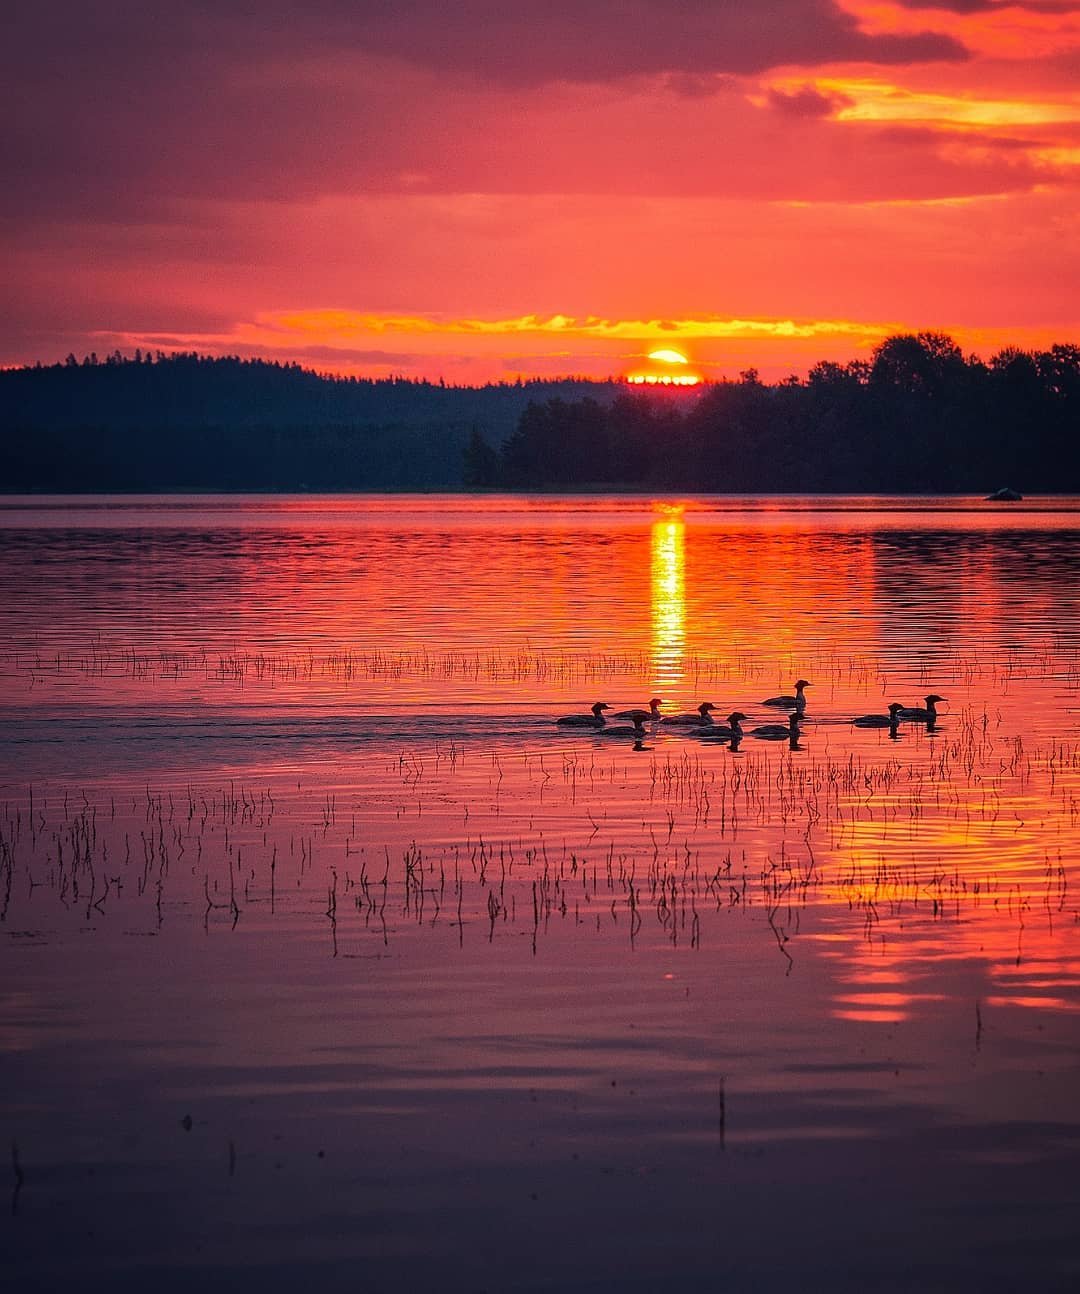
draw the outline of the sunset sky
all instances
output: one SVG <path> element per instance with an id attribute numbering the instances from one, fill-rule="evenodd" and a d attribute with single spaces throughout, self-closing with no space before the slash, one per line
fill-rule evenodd
<path id="1" fill-rule="evenodd" d="M 656 347 L 677 347 L 705 377 L 731 376 L 753 364 L 769 379 L 804 371 L 816 360 L 865 356 L 889 332 L 927 328 L 949 331 L 968 352 L 1080 339 L 1080 4 L 1057 0 L 753 0 L 458 0 L 300 0 L 41 3 L 11 11 L 0 50 L 3 248 L 0 365 L 58 361 L 68 352 L 180 348 L 297 360 L 318 370 L 478 381 L 528 376 L 624 374 Z"/>

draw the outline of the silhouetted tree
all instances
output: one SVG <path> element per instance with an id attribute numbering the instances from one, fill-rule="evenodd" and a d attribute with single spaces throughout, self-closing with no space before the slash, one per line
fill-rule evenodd
<path id="1" fill-rule="evenodd" d="M 449 489 L 498 483 L 514 487 L 630 486 L 660 490 L 779 491 L 978 491 L 1009 484 L 1025 491 L 1080 491 L 1080 347 L 1065 343 L 1032 353 L 1007 347 L 984 364 L 941 334 L 925 332 L 888 338 L 867 361 L 816 364 L 805 380 L 766 384 L 749 368 L 738 381 L 707 384 L 693 391 L 631 390 L 617 383 L 533 380 L 470 388 L 399 378 L 379 380 L 321 375 L 293 364 L 187 354 L 66 358 L 61 364 L 0 371 L 0 487 L 11 490 L 210 489 Z"/>
<path id="2" fill-rule="evenodd" d="M 578 401 L 568 402 L 558 397 L 541 404 L 532 401 L 522 414 L 517 429 L 503 444 L 504 477 L 512 485 L 549 485 L 602 484 L 611 479 L 611 461 L 605 411 L 596 400 L 588 397 Z"/>
<path id="3" fill-rule="evenodd" d="M 498 484 L 500 479 L 500 461 L 497 452 L 475 427 L 464 450 L 464 482 L 466 486 L 477 488 L 489 488 Z"/>
<path id="4" fill-rule="evenodd" d="M 958 345 L 948 336 L 933 332 L 921 332 L 917 334 L 902 334 L 888 338 L 875 349 L 870 380 L 880 386 L 889 387 L 906 394 L 936 397 L 965 370 L 964 357 Z"/>

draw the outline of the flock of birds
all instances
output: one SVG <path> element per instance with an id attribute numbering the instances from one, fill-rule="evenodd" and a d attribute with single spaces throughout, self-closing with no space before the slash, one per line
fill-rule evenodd
<path id="1" fill-rule="evenodd" d="M 589 713 L 568 715 L 555 720 L 558 726 L 606 736 L 631 738 L 639 750 L 648 734 L 664 728 L 680 728 L 705 741 L 728 744 L 735 750 L 745 736 L 761 740 L 788 740 L 793 750 L 797 748 L 801 723 L 807 720 L 805 689 L 812 684 L 803 678 L 794 683 L 794 693 L 767 698 L 759 705 L 790 711 L 787 723 L 764 724 L 746 731 L 741 726 L 749 717 L 739 710 L 731 711 L 725 724 L 714 721 L 712 714 L 716 707 L 712 702 L 703 702 L 695 712 L 666 715 L 661 712 L 662 698 L 651 697 L 647 709 L 629 709 L 613 714 L 611 718 L 629 722 L 630 726 L 610 725 L 604 712 L 611 709 L 607 703 L 596 702 Z M 930 733 L 934 730 L 938 716 L 936 706 L 947 699 L 935 693 L 924 697 L 925 706 L 905 706 L 899 703 L 889 704 L 887 712 L 857 716 L 848 721 L 856 727 L 888 729 L 891 737 L 897 737 L 901 722 L 924 724 Z"/>

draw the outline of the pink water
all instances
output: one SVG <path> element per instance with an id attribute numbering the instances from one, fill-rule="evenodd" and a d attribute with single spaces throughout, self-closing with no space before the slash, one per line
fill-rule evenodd
<path id="1" fill-rule="evenodd" d="M 11 1147 L 11 1207 L 0 1232 L 25 1288 L 56 1288 L 84 1275 L 123 1288 L 296 1284 L 347 1289 L 1073 1288 L 1080 1275 L 1080 890 L 1080 513 L 1076 499 L 996 506 L 970 500 L 339 498 L 8 500 L 0 514 L 0 1132 Z M 601 699 L 620 709 L 662 695 L 665 711 L 743 709 L 752 726 L 785 717 L 759 704 L 801 675 L 813 682 L 798 748 L 746 738 L 737 750 L 659 726 L 643 742 L 557 728 L 552 719 Z M 932 693 L 948 698 L 936 728 L 905 722 L 895 737 L 848 721 Z"/>

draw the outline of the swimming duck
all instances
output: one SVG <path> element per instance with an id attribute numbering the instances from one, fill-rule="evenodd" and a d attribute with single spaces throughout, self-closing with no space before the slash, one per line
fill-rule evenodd
<path id="1" fill-rule="evenodd" d="M 761 704 L 765 706 L 790 709 L 795 708 L 801 711 L 806 706 L 806 699 L 804 695 L 804 688 L 813 684 L 804 679 L 798 679 L 794 685 L 795 695 L 781 695 L 764 700 Z"/>
<path id="2" fill-rule="evenodd" d="M 790 714 L 788 725 L 773 724 L 760 726 L 752 730 L 749 735 L 758 739 L 771 740 L 780 740 L 789 739 L 794 742 L 798 740 L 799 732 L 798 725 L 801 717 L 797 711 Z"/>
<path id="3" fill-rule="evenodd" d="M 654 697 L 649 700 L 648 704 L 649 708 L 646 713 L 646 718 L 654 721 L 658 721 L 662 719 L 659 708 L 662 703 L 662 698 Z M 611 717 L 617 719 L 632 719 L 635 715 L 644 712 L 634 709 L 614 713 Z"/>
<path id="4" fill-rule="evenodd" d="M 661 722 L 668 725 L 689 726 L 712 726 L 711 711 L 716 708 L 714 704 L 706 702 L 701 704 L 695 713 L 687 713 L 668 716 L 661 716 Z"/>
<path id="5" fill-rule="evenodd" d="M 738 741 L 745 735 L 740 723 L 748 717 L 741 712 L 737 711 L 731 713 L 727 718 L 727 724 L 710 724 L 701 728 L 698 733 L 704 740 L 721 742 L 731 740 Z"/>
<path id="6" fill-rule="evenodd" d="M 575 727 L 598 728 L 605 726 L 605 718 L 602 712 L 610 708 L 608 704 L 597 702 L 591 708 L 591 714 L 587 715 L 578 714 L 561 717 L 556 721 L 558 725 Z"/>
<path id="7" fill-rule="evenodd" d="M 895 727 L 899 722 L 901 714 L 904 708 L 900 703 L 893 703 L 888 706 L 889 713 L 885 715 L 881 714 L 869 714 L 855 718 L 851 721 L 854 726 L 865 728 L 878 728 Z"/>
<path id="8" fill-rule="evenodd" d="M 926 708 L 918 707 L 903 707 L 898 711 L 900 720 L 929 723 L 936 722 L 938 716 L 936 709 L 937 703 L 945 701 L 945 698 L 936 694 L 925 696 Z"/>
<path id="9" fill-rule="evenodd" d="M 650 717 L 650 711 L 638 710 L 627 712 L 627 717 L 632 720 L 633 727 L 604 725 L 602 729 L 597 730 L 597 736 L 620 738 L 632 738 L 636 741 L 643 740 L 646 736 L 645 723 Z"/>

